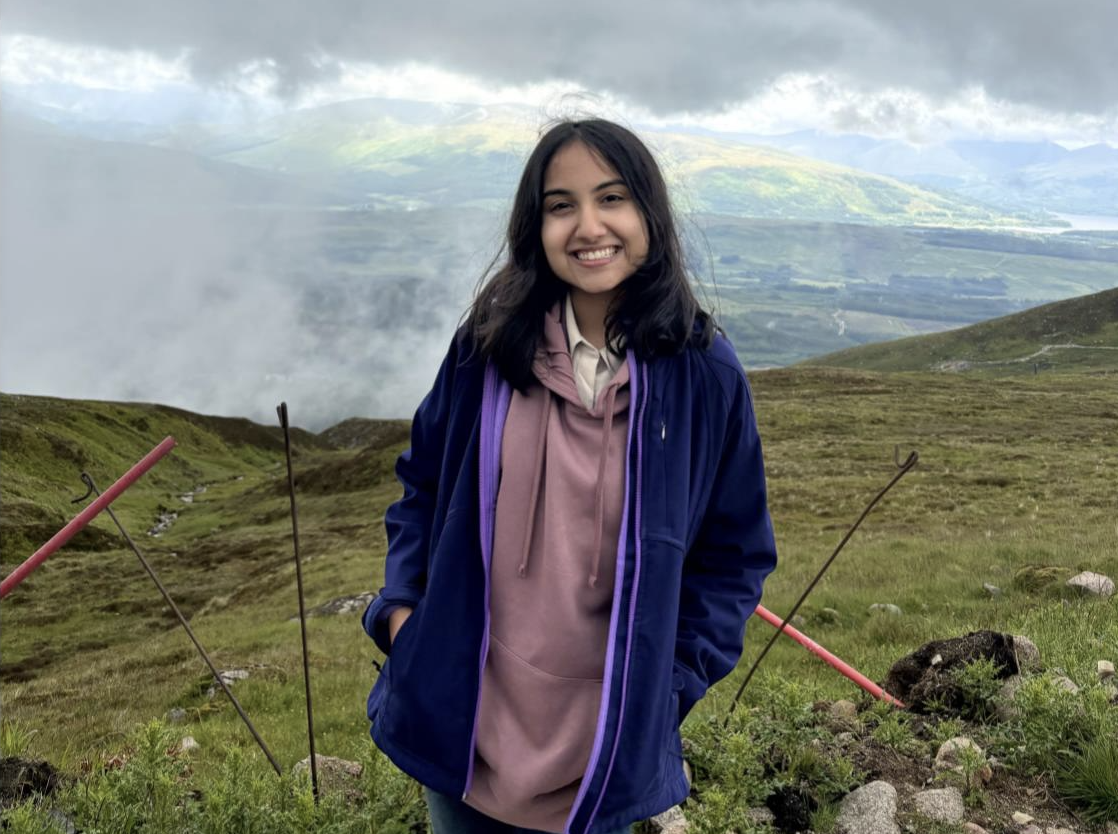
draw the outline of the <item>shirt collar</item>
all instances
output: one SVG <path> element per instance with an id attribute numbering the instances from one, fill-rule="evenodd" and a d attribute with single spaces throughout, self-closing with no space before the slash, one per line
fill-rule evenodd
<path id="1" fill-rule="evenodd" d="M 622 364 L 623 358 L 620 348 L 620 340 L 616 339 L 609 346 L 609 350 L 600 350 L 587 340 L 581 333 L 578 327 L 570 294 L 568 292 L 565 302 L 565 315 L 567 335 L 572 358 L 576 348 L 580 343 L 585 345 L 595 353 L 604 357 L 611 371 L 615 371 Z"/>

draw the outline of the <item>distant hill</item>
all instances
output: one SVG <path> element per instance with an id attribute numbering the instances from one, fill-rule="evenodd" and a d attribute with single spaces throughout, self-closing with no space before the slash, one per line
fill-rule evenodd
<path id="1" fill-rule="evenodd" d="M 58 132 L 73 137 L 122 137 L 145 144 L 132 146 L 152 159 L 146 164 L 215 165 L 220 162 L 234 192 L 242 188 L 255 192 L 277 188 L 341 195 L 350 205 L 407 210 L 461 205 L 506 211 L 524 162 L 546 117 L 531 107 L 446 104 L 360 99 L 290 112 L 252 125 L 180 124 L 157 135 L 127 125 L 90 123 L 58 114 Z M 820 161 L 780 149 L 747 144 L 736 138 L 685 132 L 651 131 L 645 133 L 660 155 L 668 174 L 690 209 L 745 217 L 881 224 L 1000 227 L 1027 225 L 1043 221 L 1041 213 L 1007 212 L 981 201 L 827 161 Z M 34 120 L 50 116 L 50 110 L 22 105 Z M 97 151 L 103 154 L 124 143 L 105 143 Z"/>
<path id="2" fill-rule="evenodd" d="M 985 372 L 1000 375 L 1031 373 L 1041 370 L 1118 373 L 1118 292 L 1117 288 L 1046 305 L 946 332 L 856 347 L 807 360 L 799 364 L 830 366 L 882 371 L 917 371 L 924 370 Z"/>

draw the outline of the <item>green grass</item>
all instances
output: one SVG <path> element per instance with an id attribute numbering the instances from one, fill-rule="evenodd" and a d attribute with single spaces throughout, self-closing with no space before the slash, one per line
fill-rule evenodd
<path id="1" fill-rule="evenodd" d="M 881 371 L 950 369 L 985 375 L 1020 376 L 1035 374 L 1039 369 L 1103 373 L 1118 373 L 1118 288 L 1035 307 L 1023 312 L 947 332 L 864 346 L 806 360 L 807 364 Z M 1118 409 L 1112 413 L 1118 419 Z"/>
<path id="2" fill-rule="evenodd" d="M 1076 599 L 1057 584 L 1028 591 L 1013 585 L 1014 572 L 1030 563 L 1118 575 L 1118 530 L 1114 510 L 1114 413 L 1118 384 L 1114 378 L 1073 375 L 997 380 L 927 374 L 882 374 L 821 367 L 755 372 L 751 379 L 768 468 L 769 494 L 781 561 L 766 587 L 764 605 L 783 615 L 864 506 L 894 473 L 893 450 L 918 450 L 921 461 L 870 516 L 808 602 L 806 633 L 872 678 L 881 679 L 893 661 L 927 641 L 986 627 L 1032 636 L 1048 665 L 1057 665 L 1084 687 L 1093 682 L 1095 661 L 1118 645 L 1116 603 Z M 121 500 L 121 514 L 221 668 L 249 668 L 251 679 L 235 683 L 235 692 L 286 771 L 307 754 L 296 597 L 281 452 L 270 429 L 238 442 L 221 423 L 146 406 L 3 397 L 4 571 L 30 553 L 49 526 L 71 513 L 79 460 L 106 485 L 167 432 L 176 434 L 180 447 Z M 231 748 L 241 751 L 246 772 L 268 774 L 269 767 L 228 703 L 202 695 L 205 668 L 129 551 L 119 546 L 102 523 L 105 540 L 61 551 L 4 601 L 3 666 L 5 738 L 75 773 L 126 747 L 136 727 L 181 706 L 189 717 L 173 732 L 193 735 L 202 746 L 191 765 L 197 779 L 216 778 Z M 308 605 L 376 588 L 383 582 L 383 510 L 399 494 L 389 466 L 403 446 L 395 428 L 371 449 L 336 450 L 308 435 L 298 445 L 299 510 Z M 378 655 L 354 616 L 312 618 L 308 623 L 318 752 L 354 759 L 370 755 L 364 705 Z M 766 661 L 761 681 L 793 681 L 810 698 L 857 697 L 855 686 L 789 640 L 780 640 Z M 724 714 L 747 666 L 772 632 L 754 618 L 740 668 L 700 703 L 685 729 L 690 733 Z M 142 535 L 160 505 L 178 507 L 180 519 L 158 540 Z M 756 683 L 746 693 L 747 707 L 771 702 L 772 683 Z M 896 603 L 901 617 L 873 617 L 866 610 L 874 602 Z M 201 482 L 211 486 L 186 505 L 177 496 Z M 880 732 L 898 744 L 906 739 L 899 725 Z M 814 616 L 825 606 L 840 612 L 836 623 Z M 1003 596 L 989 599 L 983 581 L 1003 587 Z M 45 520 L 24 509 L 45 506 Z"/>

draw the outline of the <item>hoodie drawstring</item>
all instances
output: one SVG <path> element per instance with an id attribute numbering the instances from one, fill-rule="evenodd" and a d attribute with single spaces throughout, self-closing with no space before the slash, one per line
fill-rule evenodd
<path id="1" fill-rule="evenodd" d="M 595 516 L 595 537 L 592 552 L 592 561 L 590 573 L 588 579 L 588 586 L 592 588 L 596 586 L 600 561 L 602 541 L 602 531 L 604 512 L 604 490 L 605 476 L 614 411 L 614 403 L 618 386 L 610 385 L 607 390 L 604 408 L 602 447 L 600 451 L 595 500 L 596 507 Z"/>
<path id="2" fill-rule="evenodd" d="M 522 546 L 522 558 L 518 570 L 518 576 L 523 577 L 527 576 L 528 565 L 541 482 L 543 478 L 543 471 L 546 443 L 547 430 L 552 404 L 552 393 L 545 389 L 545 401 L 541 410 L 540 422 L 537 428 L 537 442 L 534 459 L 532 486 L 528 510 L 527 525 Z"/>

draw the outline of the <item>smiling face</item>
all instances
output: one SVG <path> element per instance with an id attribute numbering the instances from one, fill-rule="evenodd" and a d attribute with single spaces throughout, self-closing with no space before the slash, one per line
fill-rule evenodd
<path id="1" fill-rule="evenodd" d="M 543 186 L 542 244 L 550 268 L 559 279 L 570 286 L 574 302 L 581 293 L 609 301 L 616 295 L 620 286 L 647 257 L 649 245 L 646 222 L 628 188 L 617 173 L 580 141 L 574 141 L 557 150 L 546 169 Z"/>

